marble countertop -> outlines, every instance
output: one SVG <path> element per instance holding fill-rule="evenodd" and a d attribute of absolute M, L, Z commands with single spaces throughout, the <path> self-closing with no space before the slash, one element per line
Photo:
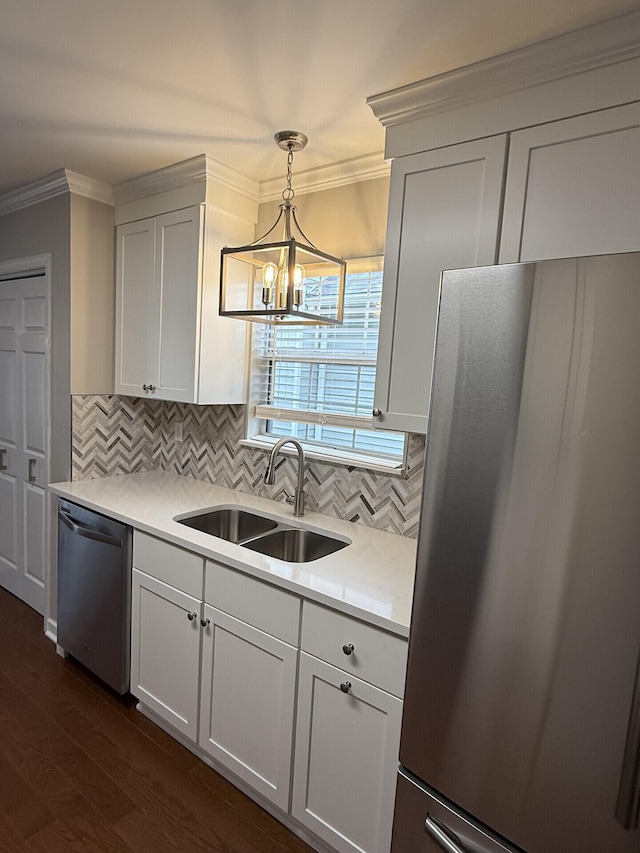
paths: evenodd
<path fill-rule="evenodd" d="M 51 484 L 49 488 L 55 494 L 129 524 L 135 528 L 272 583 L 402 636 L 408 637 L 417 544 L 415 540 L 312 512 L 306 512 L 303 518 L 295 519 L 289 505 L 166 472 L 149 472 Z M 174 520 L 177 516 L 212 508 L 242 506 L 254 512 L 297 526 L 328 533 L 350 541 L 349 546 L 323 558 L 306 563 L 287 563 L 185 526 Z"/>

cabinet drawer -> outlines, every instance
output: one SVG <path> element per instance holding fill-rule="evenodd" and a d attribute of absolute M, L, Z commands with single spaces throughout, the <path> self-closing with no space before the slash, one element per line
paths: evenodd
<path fill-rule="evenodd" d="M 133 542 L 133 566 L 141 571 L 199 599 L 202 597 L 204 566 L 204 558 L 198 555 L 141 532 L 135 531 Z"/>
<path fill-rule="evenodd" d="M 303 610 L 302 647 L 305 651 L 397 696 L 403 697 L 408 641 L 348 616 L 305 600 Z"/>
<path fill-rule="evenodd" d="M 257 628 L 294 646 L 299 648 L 299 632 L 301 603 L 299 597 L 280 588 L 214 562 L 207 561 L 205 588 L 205 599 L 207 603 Z"/>

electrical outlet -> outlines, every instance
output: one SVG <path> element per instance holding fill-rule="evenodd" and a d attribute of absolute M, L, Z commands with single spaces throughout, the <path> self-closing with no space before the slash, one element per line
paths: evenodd
<path fill-rule="evenodd" d="M 176 421 L 174 428 L 174 440 L 179 443 L 183 442 L 183 421 Z"/>

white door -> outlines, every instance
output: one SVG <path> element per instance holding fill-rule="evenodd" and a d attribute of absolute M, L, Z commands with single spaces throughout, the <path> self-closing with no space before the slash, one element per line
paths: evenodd
<path fill-rule="evenodd" d="M 193 207 L 157 217 L 155 255 L 156 299 L 160 302 L 156 313 L 160 316 L 157 358 L 157 398 L 181 402 L 192 402 L 197 399 L 196 388 L 198 342 L 196 337 L 199 324 L 204 212 L 203 205 Z"/>
<path fill-rule="evenodd" d="M 622 253 L 640 250 L 640 156 L 640 104 L 636 103 L 538 126 L 511 134 L 500 253 L 500 263 L 575 256 Z"/>
<path fill-rule="evenodd" d="M 48 481 L 48 412 L 49 408 L 48 305 L 47 278 L 43 275 L 0 281 L 0 584 L 42 614 L 45 610 L 47 522 L 46 485 Z"/>
<path fill-rule="evenodd" d="M 402 706 L 400 699 L 333 666 L 301 652 L 300 656 L 292 815 L 341 853 L 388 853 L 390 846 L 398 759 Z"/>
<path fill-rule="evenodd" d="M 286 643 L 210 606 L 205 604 L 205 630 L 202 661 L 202 697 L 200 731 L 200 746 L 247 783 L 285 811 L 288 810 L 294 718 L 297 650 Z"/>
<path fill-rule="evenodd" d="M 374 400 L 376 412 L 373 425 L 381 428 L 420 433 L 426 432 L 441 270 L 495 263 L 496 257 L 507 137 L 497 136 L 396 159 L 392 164 L 379 342 Z"/>
<path fill-rule="evenodd" d="M 193 741 L 197 740 L 199 671 L 200 667 L 201 601 L 135 569 L 132 578 L 131 684 L 130 691 L 145 705 Z"/>
<path fill-rule="evenodd" d="M 155 218 L 149 218 L 117 227 L 116 290 L 116 367 L 115 390 L 119 394 L 143 396 L 147 387 L 157 384 L 157 329 L 159 320 L 155 294 Z"/>

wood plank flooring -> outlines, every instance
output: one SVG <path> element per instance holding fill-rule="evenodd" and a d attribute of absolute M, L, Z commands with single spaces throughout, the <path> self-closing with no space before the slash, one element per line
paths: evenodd
<path fill-rule="evenodd" d="M 0 853 L 187 853 L 311 853 L 308 846 L 247 797 L 134 709 L 134 700 L 117 698 L 77 665 L 58 656 L 51 641 L 44 636 L 42 617 L 0 588 Z"/>

